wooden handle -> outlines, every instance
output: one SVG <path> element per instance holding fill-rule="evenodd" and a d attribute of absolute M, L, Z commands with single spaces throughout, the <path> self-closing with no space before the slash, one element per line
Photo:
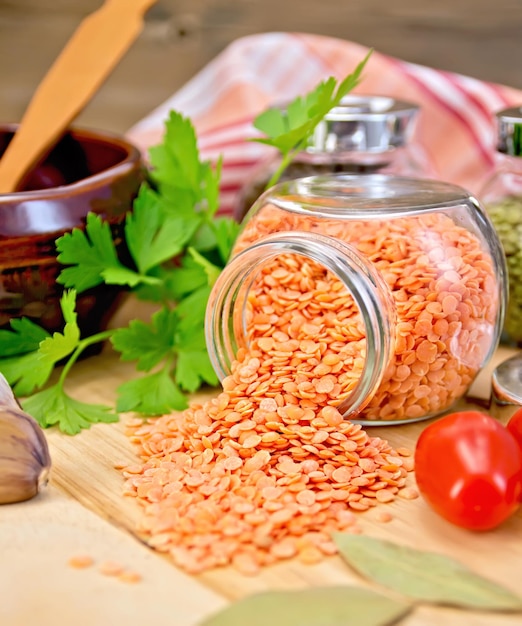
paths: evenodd
<path fill-rule="evenodd" d="M 38 87 L 22 119 L 20 126 L 0 161 L 0 193 L 11 193 L 22 177 L 57 139 L 90 100 L 142 30 L 144 13 L 157 0 L 107 0 L 100 8 L 85 18 L 74 33 Z"/>

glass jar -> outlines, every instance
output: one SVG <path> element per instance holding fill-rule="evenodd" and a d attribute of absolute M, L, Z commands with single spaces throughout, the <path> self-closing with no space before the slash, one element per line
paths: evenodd
<path fill-rule="evenodd" d="M 340 173 L 366 174 L 375 173 L 423 178 L 435 176 L 434 168 L 421 147 L 412 140 L 420 108 L 415 104 L 383 96 L 348 95 L 343 98 L 340 105 L 332 109 L 316 127 L 304 150 L 298 153 L 282 174 L 280 181 L 290 180 L 307 176 Z M 265 189 L 281 162 L 281 155 L 267 157 L 256 169 L 241 191 L 236 213 L 236 217 L 240 220 Z"/>
<path fill-rule="evenodd" d="M 498 151 L 496 171 L 486 183 L 479 196 L 489 214 L 501 241 L 506 258 L 509 278 L 509 295 L 502 341 L 508 344 L 522 346 L 522 107 L 516 107 L 497 112 Z"/>
<path fill-rule="evenodd" d="M 207 347 L 213 367 L 222 381 L 242 369 L 271 391 L 304 407 L 331 405 L 353 421 L 368 424 L 402 423 L 431 417 L 446 410 L 463 395 L 497 346 L 504 315 L 506 287 L 505 264 L 501 246 L 490 221 L 475 199 L 461 188 L 446 183 L 376 174 L 312 177 L 280 183 L 262 195 L 246 216 L 231 259 L 213 287 L 207 310 L 206 327 Z"/>

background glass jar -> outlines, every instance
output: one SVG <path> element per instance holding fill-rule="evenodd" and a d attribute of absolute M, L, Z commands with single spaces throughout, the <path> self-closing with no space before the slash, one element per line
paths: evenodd
<path fill-rule="evenodd" d="M 492 225 L 473 197 L 461 188 L 441 182 L 380 175 L 330 175 L 281 183 L 262 195 L 246 217 L 232 257 L 215 284 L 208 304 L 206 324 L 207 346 L 213 366 L 221 380 L 242 367 L 256 383 L 269 380 L 271 392 L 291 397 L 305 407 L 332 405 L 353 421 L 377 424 L 403 422 L 428 418 L 446 410 L 464 394 L 497 345 L 503 320 L 506 291 L 506 271 L 501 245 Z"/>
<path fill-rule="evenodd" d="M 352 94 L 344 97 L 339 106 L 332 109 L 318 125 L 303 151 L 298 154 L 282 174 L 280 181 L 290 180 L 307 176 L 335 173 L 369 174 L 374 173 L 424 178 L 435 176 L 434 168 L 424 151 L 413 139 L 417 120 L 420 109 L 418 105 L 385 96 Z M 241 191 L 236 215 L 240 220 L 265 189 L 272 175 L 280 164 L 282 158 L 278 155 L 269 157 L 260 163 Z"/>
<path fill-rule="evenodd" d="M 502 339 L 506 343 L 522 346 L 522 107 L 516 107 L 497 112 L 498 151 L 496 171 L 486 183 L 479 196 L 489 214 L 501 241 L 506 258 L 509 278 L 509 296 Z"/>

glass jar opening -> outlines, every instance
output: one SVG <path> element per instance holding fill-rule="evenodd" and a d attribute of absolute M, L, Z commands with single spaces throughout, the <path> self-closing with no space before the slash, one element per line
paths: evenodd
<path fill-rule="evenodd" d="M 394 320 L 394 309 L 385 283 L 374 269 L 349 245 L 329 237 L 293 232 L 275 234 L 258 242 L 234 257 L 219 277 L 213 289 L 207 310 L 206 327 L 207 346 L 213 366 L 221 381 L 238 368 L 246 374 L 245 380 L 254 383 L 257 377 L 249 369 L 248 363 L 261 361 L 261 378 L 270 372 L 270 381 L 278 380 L 281 392 L 294 394 L 302 400 L 320 398 L 321 403 L 329 404 L 350 419 L 366 406 L 375 392 L 389 363 L 391 352 L 391 330 Z"/>

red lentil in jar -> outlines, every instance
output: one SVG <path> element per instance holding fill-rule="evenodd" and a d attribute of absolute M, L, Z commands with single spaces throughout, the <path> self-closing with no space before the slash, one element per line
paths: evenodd
<path fill-rule="evenodd" d="M 262 196 L 247 215 L 231 261 L 216 284 L 208 307 L 207 344 L 215 369 L 222 380 L 229 376 L 233 363 L 244 358 L 245 381 L 251 375 L 276 377 L 282 391 L 300 398 L 319 397 L 320 403 L 337 408 L 345 417 L 365 423 L 396 423 L 427 418 L 445 411 L 465 393 L 498 344 L 505 306 L 506 274 L 503 255 L 495 231 L 476 200 L 463 189 L 443 182 L 377 175 L 313 177 L 280 184 Z"/>

